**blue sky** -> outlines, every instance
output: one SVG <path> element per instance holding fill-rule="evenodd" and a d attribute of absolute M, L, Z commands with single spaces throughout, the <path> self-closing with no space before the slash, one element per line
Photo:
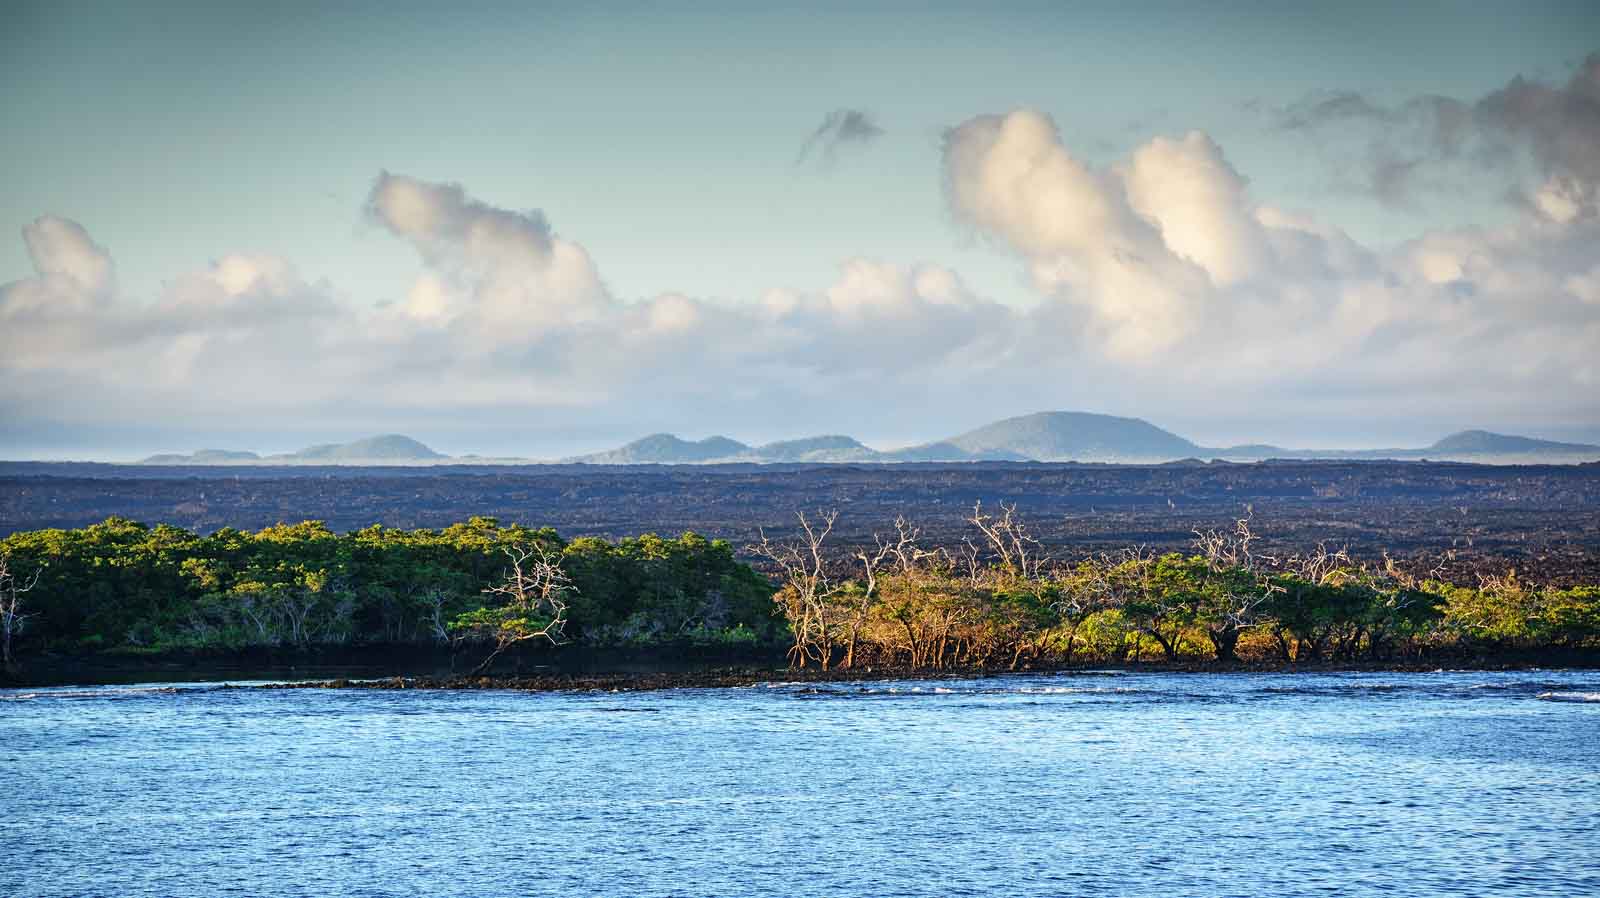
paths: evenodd
<path fill-rule="evenodd" d="M 210 5 L 18 4 L 0 11 L 7 163 L 0 187 L 0 222 L 14 235 L 44 215 L 75 221 L 115 262 L 118 308 L 155 307 L 182 276 L 240 252 L 292 261 L 298 282 L 359 310 L 402 304 L 428 262 L 363 209 L 380 171 L 464 189 L 499 210 L 543 212 L 557 237 L 582 245 L 616 303 L 643 303 L 667 293 L 726 306 L 754 306 L 770 291 L 825 292 L 851 259 L 952 270 L 981 298 L 1024 311 L 1052 302 L 1014 246 L 949 203 L 946 131 L 976 116 L 1028 109 L 1053 119 L 1063 151 L 1087 165 L 1108 170 L 1153 138 L 1204 131 L 1246 182 L 1252 201 L 1312 217 L 1378 254 L 1443 231 L 1512 227 L 1525 210 L 1507 199 L 1507 179 L 1464 174 L 1457 159 L 1439 161 L 1440 177 L 1397 201 L 1350 184 L 1350 168 L 1383 134 L 1285 129 L 1283 112 L 1338 92 L 1391 108 L 1431 94 L 1473 104 L 1520 77 L 1559 88 L 1600 48 L 1600 16 L 1591 4 L 1376 4 L 1318 8 L 1273 4 L 825 5 L 786 11 L 620 4 L 586 6 L 342 4 L 331 10 Z M 935 420 L 933 405 L 907 401 L 899 414 L 875 414 L 862 403 L 827 421 L 825 397 L 794 403 L 806 413 L 724 419 L 710 397 L 665 406 L 661 420 L 619 398 L 620 381 L 564 411 L 572 423 L 520 430 L 503 445 L 474 445 L 475 414 L 443 399 L 421 406 L 382 402 L 352 385 L 361 424 L 425 433 L 459 452 L 600 443 L 657 426 L 758 438 L 851 428 L 864 438 L 897 443 L 945 435 L 984 418 L 971 407 Z M 1363 412 L 1354 392 L 1336 417 L 1315 424 L 1283 421 L 1282 403 L 1261 414 L 1165 400 L 1156 385 L 1109 397 L 1083 389 L 1011 391 L 1017 400 L 1142 415 L 1197 437 L 1352 443 L 1414 439 L 1458 422 L 1597 436 L 1591 405 L 1568 401 L 1542 415 L 1519 413 L 1515 395 L 1476 406 L 1465 400 L 1424 416 L 1393 404 Z M 280 396 L 261 430 L 46 408 L 49 397 L 17 391 L 3 400 L 16 417 L 0 438 L 12 454 L 97 446 L 131 432 L 142 449 L 204 438 L 258 446 L 270 438 L 337 437 L 324 395 L 297 420 Z M 834 109 L 862 110 L 883 132 L 877 139 L 840 147 L 831 164 L 795 161 L 805 137 Z M 26 242 L 0 240 L 0 284 L 37 276 Z M 556 408 L 541 400 L 520 404 L 550 421 Z"/>

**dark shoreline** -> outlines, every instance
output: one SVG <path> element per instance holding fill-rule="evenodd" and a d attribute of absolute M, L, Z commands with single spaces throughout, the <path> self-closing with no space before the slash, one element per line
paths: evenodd
<path fill-rule="evenodd" d="M 30 676 L 26 668 L 0 677 L 0 688 L 224 682 L 233 681 L 231 688 L 267 689 L 460 690 L 505 690 L 535 692 L 613 691 L 624 692 L 747 687 L 758 684 L 968 680 L 1008 676 L 1122 673 L 1225 674 L 1375 672 L 1426 673 L 1443 669 L 1494 671 L 1553 669 L 1600 669 L 1600 652 L 1586 651 L 1447 656 L 1390 661 L 1289 663 L 1264 661 L 1223 664 L 1201 660 L 1154 661 L 1115 663 L 1036 664 L 1014 670 L 1004 667 L 929 670 L 875 666 L 824 672 L 815 668 L 799 670 L 744 659 L 718 664 L 708 659 L 677 659 L 679 663 L 660 664 L 658 659 L 635 658 L 630 662 L 597 668 L 580 665 L 531 665 L 526 669 L 475 676 L 452 671 L 446 664 L 381 666 L 372 664 L 332 663 L 318 658 L 291 658 L 292 663 L 252 663 L 250 658 L 180 658 L 147 665 L 77 666 L 58 659 L 47 674 Z M 238 683 L 250 680 L 275 680 L 269 683 Z M 415 672 L 421 665 L 433 672 Z M 408 667 L 412 672 L 390 673 Z"/>
<path fill-rule="evenodd" d="M 1592 657 L 1541 662 L 1456 659 L 1445 663 L 1380 662 L 1358 663 L 1242 663 L 1223 665 L 1206 662 L 1152 662 L 1129 664 L 1042 665 L 1013 670 L 1005 667 L 928 670 L 878 667 L 827 671 L 737 667 L 679 672 L 539 673 L 520 675 L 433 677 L 344 678 L 265 684 L 241 688 L 274 689 L 459 690 L 499 690 L 537 692 L 632 692 L 689 689 L 741 688 L 766 684 L 816 684 L 903 681 L 978 680 L 1009 676 L 1092 675 L 1135 673 L 1236 674 L 1284 673 L 1291 674 L 1384 672 L 1429 673 L 1443 669 L 1493 671 L 1569 669 L 1600 669 L 1600 657 Z"/>

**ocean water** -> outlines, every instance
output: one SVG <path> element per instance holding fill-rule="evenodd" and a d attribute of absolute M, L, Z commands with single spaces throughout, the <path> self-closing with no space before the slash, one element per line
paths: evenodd
<path fill-rule="evenodd" d="M 1286 896 L 1600 895 L 1600 671 L 1277 675 L 1115 673 L 632 693 L 578 693 L 262 690 L 176 685 L 0 690 L 0 894 L 11 896 L 901 896 L 1019 895 Z"/>

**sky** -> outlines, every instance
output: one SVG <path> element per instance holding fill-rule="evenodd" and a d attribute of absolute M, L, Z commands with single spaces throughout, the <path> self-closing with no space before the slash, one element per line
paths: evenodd
<path fill-rule="evenodd" d="M 1592 3 L 1440 4 L 823 4 L 787 11 L 701 4 L 424 5 L 19 4 L 0 7 L 0 115 L 7 124 L 0 192 L 0 457 L 128 458 L 211 446 L 272 451 L 400 431 L 447 452 L 549 457 L 602 448 L 657 431 L 764 441 L 840 431 L 885 448 L 942 438 L 1008 415 L 1063 408 L 1141 417 L 1205 444 L 1263 442 L 1319 448 L 1422 445 L 1467 426 L 1600 443 L 1600 12 Z"/>

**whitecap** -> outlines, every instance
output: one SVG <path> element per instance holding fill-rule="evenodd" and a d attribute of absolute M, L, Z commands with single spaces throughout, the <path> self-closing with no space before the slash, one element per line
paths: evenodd
<path fill-rule="evenodd" d="M 9 700 L 65 699 L 131 698 L 155 695 L 167 695 L 185 692 L 209 691 L 210 687 L 138 686 L 109 686 L 107 687 L 49 688 L 37 691 L 8 693 L 0 691 L 0 699 Z"/>

